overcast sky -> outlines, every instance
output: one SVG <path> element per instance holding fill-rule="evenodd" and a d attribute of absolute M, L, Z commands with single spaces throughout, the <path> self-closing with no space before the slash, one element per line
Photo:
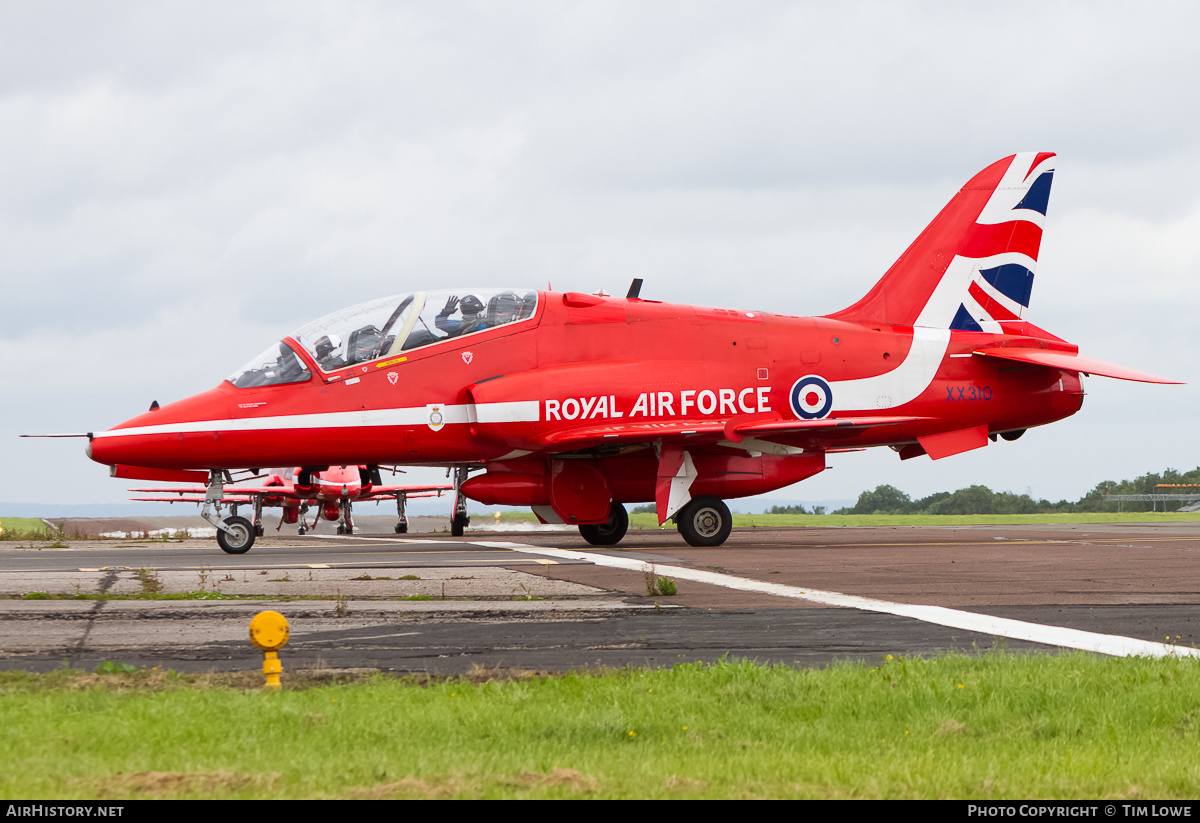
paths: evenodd
<path fill-rule="evenodd" d="M 863 295 L 967 179 L 987 165 L 1016 151 L 1054 151 L 1059 157 L 1029 319 L 1093 355 L 1188 381 L 1184 388 L 1088 378 L 1083 409 L 1069 420 L 955 458 L 900 462 L 890 450 L 831 456 L 833 470 L 772 496 L 783 499 L 852 498 L 886 482 L 916 497 L 978 483 L 1053 499 L 1079 497 L 1102 480 L 1197 466 L 1196 319 L 1200 314 L 1199 6 L 1193 3 L 1055 2 L 962 3 L 641 2 L 0 2 L 0 278 L 5 290 L 0 356 L 0 501 L 120 503 L 127 486 L 84 457 L 82 440 L 18 440 L 18 433 L 99 431 L 160 404 L 212 387 L 275 339 L 335 308 L 386 294 L 459 285 L 510 285 L 623 294 L 633 276 L 645 278 L 644 298 L 814 316 L 839 310 Z"/>

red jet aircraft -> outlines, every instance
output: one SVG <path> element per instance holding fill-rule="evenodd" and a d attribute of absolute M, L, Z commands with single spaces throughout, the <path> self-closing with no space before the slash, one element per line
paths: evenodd
<path fill-rule="evenodd" d="M 357 466 L 335 466 L 320 472 L 307 471 L 302 468 L 272 470 L 266 482 L 260 485 L 233 485 L 224 490 L 223 504 L 232 506 L 232 517 L 223 521 L 231 527 L 229 532 L 218 529 L 217 541 L 224 551 L 236 554 L 248 551 L 255 537 L 263 534 L 262 507 L 282 507 L 283 513 L 280 524 L 299 524 L 299 533 L 303 535 L 323 518 L 329 521 L 338 521 L 337 534 L 353 534 L 352 505 L 355 501 L 395 499 L 398 519 L 395 531 L 399 535 L 408 531 L 406 504 L 408 498 L 434 496 L 454 488 L 449 485 L 383 485 L 377 467 Z M 205 502 L 206 497 L 189 497 L 185 495 L 205 495 L 206 488 L 194 486 L 189 488 L 157 488 L 129 489 L 133 492 L 175 494 L 179 497 L 139 497 L 134 500 L 160 502 Z M 254 520 L 239 517 L 236 510 L 240 504 L 254 505 Z M 319 511 L 310 526 L 302 519 L 314 503 Z"/>
<path fill-rule="evenodd" d="M 1082 373 L 1155 383 L 1177 382 L 1096 359 L 1025 320 L 1055 166 L 1052 153 L 1022 153 L 994 163 L 970 180 L 869 292 L 849 308 L 820 318 L 640 300 L 637 280 L 626 298 L 508 289 L 420 291 L 352 306 L 304 326 L 211 390 L 150 411 L 91 437 L 87 454 L 122 477 L 208 480 L 204 515 L 225 534 L 223 545 L 244 551 L 247 536 L 215 513 L 229 470 L 288 463 L 316 473 L 330 466 L 426 465 L 455 468 L 454 535 L 466 526 L 466 497 L 487 504 L 531 506 L 541 521 L 574 524 L 593 545 L 616 544 L 628 529 L 625 504 L 653 500 L 660 523 L 672 518 L 689 545 L 719 546 L 731 531 L 730 513 L 722 499 L 767 493 L 820 473 L 828 452 L 890 445 L 903 460 L 923 455 L 940 460 L 1072 415 L 1083 403 Z"/>

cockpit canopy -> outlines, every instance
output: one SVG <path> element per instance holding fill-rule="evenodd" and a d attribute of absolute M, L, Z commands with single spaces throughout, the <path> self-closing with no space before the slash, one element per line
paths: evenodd
<path fill-rule="evenodd" d="M 472 334 L 532 317 L 537 309 L 537 291 L 492 288 L 427 291 L 381 298 L 337 311 L 299 329 L 290 337 L 306 350 L 322 371 L 326 372 L 431 345 L 448 339 Z M 309 378 L 309 370 L 287 341 L 279 341 L 228 378 L 238 388 L 301 382 Z"/>

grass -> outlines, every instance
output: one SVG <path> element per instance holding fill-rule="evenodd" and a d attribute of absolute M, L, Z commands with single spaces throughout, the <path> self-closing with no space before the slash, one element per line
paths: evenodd
<path fill-rule="evenodd" d="M 1200 522 L 1200 512 L 1136 512 L 1132 513 L 1101 512 L 1093 513 L 986 515 L 802 515 L 780 514 L 733 514 L 734 527 L 750 528 L 814 527 L 819 528 L 844 527 L 993 525 L 1121 523 Z M 517 526 L 524 522 L 535 523 L 536 517 L 530 512 L 504 512 L 499 520 L 503 524 Z M 653 529 L 660 528 L 655 514 L 631 513 L 630 527 Z M 472 514 L 473 523 L 489 523 L 494 521 L 494 517 Z M 675 528 L 669 520 L 662 528 Z"/>
<path fill-rule="evenodd" d="M 38 518 L 12 517 L 2 517 L 0 521 L 0 527 L 4 528 L 0 536 L 0 540 L 16 541 L 23 540 L 44 540 L 62 536 L 60 531 L 48 525 Z"/>
<path fill-rule="evenodd" d="M 1025 657 L 996 652 L 977 657 L 884 660 L 875 666 L 840 664 L 817 670 L 734 662 L 680 665 L 666 670 L 630 670 L 499 679 L 489 676 L 436 680 L 374 678 L 356 684 L 291 678 L 285 667 L 283 691 L 267 695 L 255 673 L 225 680 L 151 672 L 125 673 L 117 660 L 102 673 L 0 674 L 0 797 L 28 799 L 109 799 L 155 797 L 326 798 L 440 797 L 470 798 L 1194 798 L 1200 794 L 1200 705 L 1196 661 L 1100 658 L 1079 653 Z"/>
<path fill-rule="evenodd" d="M 135 594 L 60 594 L 52 594 L 38 591 L 17 595 L 0 595 L 0 600 L 46 600 L 79 601 L 193 601 L 214 600 L 237 601 L 275 601 L 279 602 L 308 601 L 335 601 L 345 599 L 345 596 L 324 594 L 284 595 L 276 594 L 223 594 L 217 591 L 197 589 L 180 592 L 146 592 Z M 422 599 L 417 597 L 401 599 Z"/>
<path fill-rule="evenodd" d="M 1005 515 L 805 515 L 767 514 L 733 514 L 733 527 L 781 528 L 786 527 L 811 527 L 820 528 L 843 527 L 993 525 L 1123 523 L 1200 522 L 1200 512 L 1188 513 L 1173 512 L 1163 513 L 1144 512 L 1140 513 L 1094 513 Z M 651 514 L 631 514 L 631 524 L 644 528 L 658 528 L 657 517 Z M 669 521 L 663 528 L 673 528 Z"/>

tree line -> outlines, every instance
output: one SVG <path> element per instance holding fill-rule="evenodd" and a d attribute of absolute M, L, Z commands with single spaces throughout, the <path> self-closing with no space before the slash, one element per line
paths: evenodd
<path fill-rule="evenodd" d="M 1043 499 L 1035 500 L 1028 495 L 993 491 L 986 486 L 975 485 L 952 492 L 939 492 L 914 501 L 905 493 L 889 485 L 881 485 L 870 491 L 862 491 L 855 506 L 836 510 L 834 514 L 1025 514 L 1118 511 L 1118 502 L 1107 498 L 1111 495 L 1183 493 L 1200 493 L 1200 489 L 1180 489 L 1156 488 L 1160 484 L 1179 484 L 1200 483 L 1200 467 L 1186 472 L 1169 469 L 1161 473 L 1150 473 L 1132 480 L 1101 482 L 1077 501 L 1062 500 L 1054 502 Z M 1151 511 L 1154 507 L 1153 502 L 1128 501 L 1119 504 L 1122 511 Z M 810 512 L 802 506 L 774 506 L 767 513 L 807 514 L 824 512 Z M 1173 511 L 1186 503 L 1170 502 L 1169 506 Z"/>

